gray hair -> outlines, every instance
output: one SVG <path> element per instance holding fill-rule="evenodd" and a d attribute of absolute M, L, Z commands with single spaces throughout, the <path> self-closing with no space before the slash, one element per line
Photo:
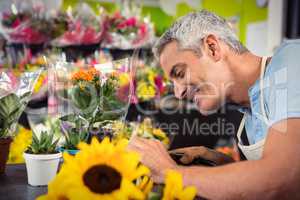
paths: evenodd
<path fill-rule="evenodd" d="M 224 18 L 220 17 L 213 13 L 202 9 L 202 11 L 190 13 L 182 17 L 175 22 L 159 39 L 156 43 L 153 48 L 153 52 L 156 58 L 158 59 L 164 48 L 167 44 L 173 41 L 177 41 L 180 47 L 180 48 L 192 50 L 201 55 L 199 44 L 201 44 L 203 38 L 211 34 L 215 35 L 221 40 L 227 44 L 233 51 L 240 54 L 249 50 L 241 44 L 233 30 Z"/>

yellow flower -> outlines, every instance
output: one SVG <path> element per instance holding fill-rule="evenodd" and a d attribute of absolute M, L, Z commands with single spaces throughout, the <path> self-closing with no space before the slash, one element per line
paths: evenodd
<path fill-rule="evenodd" d="M 46 62 L 43 56 L 39 56 L 41 57 L 36 58 L 35 63 L 37 65 L 45 65 L 46 63 Z"/>
<path fill-rule="evenodd" d="M 97 200 L 126 199 L 144 199 L 145 195 L 134 183 L 135 180 L 150 173 L 149 169 L 142 165 L 140 165 L 140 156 L 134 152 L 127 151 L 126 148 L 128 141 L 124 140 L 121 140 L 116 144 L 111 143 L 107 137 L 100 144 L 97 139 L 93 138 L 91 144 L 81 143 L 79 145 L 80 152 L 75 155 L 74 157 L 64 153 L 64 158 L 65 162 L 60 172 L 54 180 L 48 185 L 48 198 L 51 195 L 61 196 L 70 200 L 93 199 Z M 44 195 L 42 198 L 47 199 Z"/>
<path fill-rule="evenodd" d="M 44 83 L 45 78 L 46 78 L 44 74 L 41 74 L 38 79 L 34 87 L 34 91 L 35 93 L 39 92 L 39 91 L 43 85 Z"/>
<path fill-rule="evenodd" d="M 139 83 L 137 89 L 137 97 L 140 99 L 145 100 L 149 100 L 155 97 L 156 93 L 155 87 L 153 85 L 149 84 L 147 84 L 147 83 L 143 81 Z"/>
<path fill-rule="evenodd" d="M 156 75 L 156 74 L 153 69 L 149 68 L 148 73 L 148 77 L 147 77 L 150 82 L 153 83 L 154 83 L 154 82 Z"/>
<path fill-rule="evenodd" d="M 130 81 L 129 74 L 127 73 L 120 73 L 118 77 L 119 81 L 119 85 L 122 86 L 128 85 Z"/>
<path fill-rule="evenodd" d="M 114 143 L 117 142 L 122 139 L 129 139 L 131 135 L 131 130 L 130 132 L 129 126 L 121 121 L 116 120 L 116 121 L 113 122 L 112 127 L 114 138 L 113 136 L 113 141 Z"/>
<path fill-rule="evenodd" d="M 147 176 L 144 176 L 141 181 L 138 185 L 138 186 L 143 192 L 146 196 L 150 193 L 153 187 L 154 182 Z"/>
<path fill-rule="evenodd" d="M 9 164 L 24 163 L 23 153 L 31 143 L 32 141 L 32 131 L 20 126 L 18 129 L 19 131 L 13 141 L 10 146 L 9 157 L 8 162 Z"/>
<path fill-rule="evenodd" d="M 162 129 L 154 128 L 152 132 L 152 134 L 160 140 L 164 145 L 168 146 L 170 142 L 169 143 L 169 139 L 166 134 L 166 133 L 161 130 Z"/>
<path fill-rule="evenodd" d="M 195 198 L 196 194 L 196 188 L 192 186 L 186 187 L 185 188 L 183 187 L 182 176 L 181 174 L 175 171 L 171 170 L 167 173 L 165 183 L 165 187 L 163 192 L 163 196 L 162 200 L 191 200 Z"/>
<path fill-rule="evenodd" d="M 167 136 L 165 132 L 164 132 L 160 129 L 155 128 L 154 130 L 153 128 L 153 135 L 159 138 L 160 139 L 165 139 Z"/>

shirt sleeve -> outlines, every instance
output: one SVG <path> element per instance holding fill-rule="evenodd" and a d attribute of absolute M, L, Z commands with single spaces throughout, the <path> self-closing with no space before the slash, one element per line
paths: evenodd
<path fill-rule="evenodd" d="M 300 118 L 300 64 L 299 60 L 300 56 L 300 41 L 296 42 L 289 42 L 284 45 L 273 57 L 271 62 L 275 64 L 274 70 L 268 78 L 267 84 L 265 89 L 266 93 L 264 95 L 265 102 L 265 106 L 268 117 L 268 122 L 267 126 L 270 127 L 274 124 L 280 121 L 290 118 Z"/>

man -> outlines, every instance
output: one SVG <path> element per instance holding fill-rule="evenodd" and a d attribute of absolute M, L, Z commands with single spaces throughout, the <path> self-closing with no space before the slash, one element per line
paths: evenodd
<path fill-rule="evenodd" d="M 167 169 L 173 169 L 183 174 L 185 185 L 196 185 L 199 196 L 210 199 L 300 199 L 300 85 L 297 78 L 300 74 L 300 68 L 298 60 L 300 55 L 300 41 L 291 41 L 282 45 L 271 58 L 262 58 L 251 53 L 239 42 L 230 26 L 221 18 L 207 11 L 188 14 L 178 20 L 159 40 L 154 48 L 154 52 L 165 72 L 174 84 L 175 95 L 179 98 L 192 98 L 201 112 L 206 115 L 209 111 L 219 109 L 225 102 L 234 103 L 240 105 L 239 110 L 245 114 L 239 131 L 239 135 L 245 124 L 249 146 L 244 145 L 241 140 L 238 145 L 249 160 L 216 167 L 204 167 L 200 166 L 186 167 L 176 165 L 160 142 L 153 140 L 148 140 L 137 138 L 133 138 L 130 143 L 129 148 L 138 152 L 142 155 L 142 162 L 151 169 L 151 174 L 154 180 L 159 183 L 163 181 Z"/>

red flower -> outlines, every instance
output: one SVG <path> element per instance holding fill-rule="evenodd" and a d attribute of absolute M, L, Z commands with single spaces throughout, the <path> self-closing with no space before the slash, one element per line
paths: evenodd
<path fill-rule="evenodd" d="M 127 25 L 126 21 L 119 23 L 117 26 L 118 29 L 124 29 L 128 26 Z"/>

